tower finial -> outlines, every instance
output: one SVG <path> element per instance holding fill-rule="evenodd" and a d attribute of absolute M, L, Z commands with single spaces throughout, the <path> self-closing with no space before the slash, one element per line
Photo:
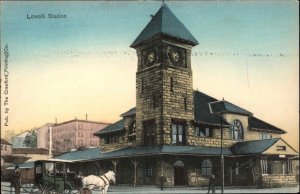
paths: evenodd
<path fill-rule="evenodd" d="M 162 0 L 162 6 L 164 6 L 165 2 L 165 0 Z"/>

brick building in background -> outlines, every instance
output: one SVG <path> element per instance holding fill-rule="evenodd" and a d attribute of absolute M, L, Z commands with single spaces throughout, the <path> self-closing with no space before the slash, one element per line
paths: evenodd
<path fill-rule="evenodd" d="M 54 123 L 48 123 L 38 128 L 37 129 L 37 148 L 42 148 L 49 149 L 49 127 L 54 125 Z"/>
<path fill-rule="evenodd" d="M 93 134 L 96 132 L 100 130 L 109 125 L 109 123 L 100 122 L 85 120 L 80 120 L 76 118 L 73 120 L 71 120 L 60 123 L 54 124 L 52 127 L 52 142 L 53 142 L 52 146 L 53 150 L 59 151 L 60 152 L 64 152 L 69 151 L 73 149 L 84 147 L 98 147 L 99 145 L 99 138 L 98 138 Z"/>

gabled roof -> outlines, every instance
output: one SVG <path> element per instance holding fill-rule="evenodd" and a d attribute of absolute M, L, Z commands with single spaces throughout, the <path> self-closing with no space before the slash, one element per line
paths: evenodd
<path fill-rule="evenodd" d="M 261 120 L 257 118 L 252 116 L 253 117 L 249 117 L 249 121 L 247 122 L 249 122 L 250 130 L 253 130 L 267 132 L 274 132 L 281 133 L 283 134 L 287 132 L 274 126 Z"/>
<path fill-rule="evenodd" d="M 249 129 L 263 132 L 286 133 L 285 131 L 263 121 L 257 118 L 252 116 L 252 113 L 238 106 L 226 101 L 220 101 L 199 91 L 194 91 L 193 96 L 194 94 L 194 122 L 196 123 L 213 126 L 221 126 L 221 119 L 220 115 L 211 113 L 210 109 L 214 109 L 215 112 L 231 113 L 249 116 Z M 119 131 L 124 130 L 124 124 L 125 120 L 123 119 L 105 128 L 101 131 L 95 133 L 96 135 Z M 136 115 L 136 109 L 135 107 L 120 115 L 124 117 L 127 116 Z M 227 128 L 230 124 L 223 120 L 223 126 Z"/>
<path fill-rule="evenodd" d="M 256 154 L 260 154 L 269 148 L 278 141 L 279 141 L 280 138 L 276 138 L 272 139 L 258 140 L 248 141 L 238 142 L 233 145 L 230 149 L 233 153 L 239 155 Z"/>
<path fill-rule="evenodd" d="M 227 101 L 223 100 L 222 101 L 218 101 L 209 103 L 209 105 L 211 109 L 212 112 L 215 113 L 219 114 L 222 113 L 231 113 L 245 115 L 252 115 L 252 113 L 242 108 Z"/>
<path fill-rule="evenodd" d="M 192 45 L 196 45 L 199 43 L 198 42 L 181 21 L 180 22 L 177 18 L 168 7 L 166 4 L 163 4 L 159 11 L 155 14 L 151 20 L 138 36 L 130 46 L 134 48 L 139 45 L 148 40 L 153 38 L 165 36 L 165 37 L 174 38 L 182 41 Z"/>
<path fill-rule="evenodd" d="M 208 103 L 217 101 L 218 100 L 214 98 L 203 93 L 199 91 L 194 91 L 194 113 L 195 121 L 204 123 L 220 125 L 221 119 L 217 114 L 211 114 Z M 229 124 L 224 121 L 223 120 L 224 124 Z"/>
<path fill-rule="evenodd" d="M 230 149 L 234 155 L 250 155 L 254 154 L 267 155 L 281 155 L 279 154 L 288 155 L 296 155 L 296 157 L 299 153 L 295 150 L 281 138 L 276 138 L 272 139 L 256 140 L 248 141 L 238 142 L 233 145 Z M 284 150 L 279 150 L 278 151 L 277 146 L 286 147 Z"/>
<path fill-rule="evenodd" d="M 123 131 L 121 130 L 125 129 L 125 120 L 124 118 L 110 125 L 95 133 L 93 134 L 98 135 L 100 135 L 108 133 Z"/>

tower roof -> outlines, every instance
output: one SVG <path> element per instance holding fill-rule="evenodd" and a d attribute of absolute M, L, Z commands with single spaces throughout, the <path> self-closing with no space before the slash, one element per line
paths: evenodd
<path fill-rule="evenodd" d="M 184 25 L 172 12 L 165 3 L 162 6 L 157 13 L 153 16 L 151 20 L 138 36 L 135 40 L 135 41 L 129 46 L 134 48 L 144 42 L 150 39 L 157 37 L 161 37 L 163 36 L 183 41 L 184 42 L 192 45 L 196 45 L 199 43 L 198 42 L 195 38 Z"/>

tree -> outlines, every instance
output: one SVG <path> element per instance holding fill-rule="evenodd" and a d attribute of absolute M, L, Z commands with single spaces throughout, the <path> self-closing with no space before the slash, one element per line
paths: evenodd
<path fill-rule="evenodd" d="M 25 147 L 36 148 L 37 148 L 37 132 L 36 128 L 33 128 L 33 130 L 32 128 L 26 136 L 23 142 L 23 144 Z"/>

